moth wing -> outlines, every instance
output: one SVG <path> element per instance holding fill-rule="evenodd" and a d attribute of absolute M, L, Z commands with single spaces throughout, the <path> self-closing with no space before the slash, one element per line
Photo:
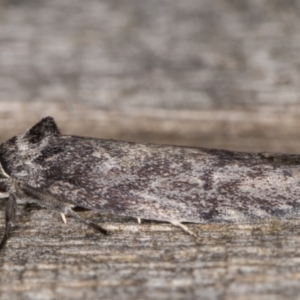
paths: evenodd
<path fill-rule="evenodd" d="M 58 136 L 51 147 L 42 151 L 42 155 L 34 161 L 39 167 L 44 169 L 42 188 L 56 198 L 73 205 L 106 213 L 133 217 L 137 218 L 167 221 L 177 221 L 200 222 L 204 206 L 199 200 L 197 192 L 203 188 L 203 171 L 194 169 L 205 165 L 205 161 L 195 165 L 195 158 L 193 154 L 198 153 L 198 159 L 206 160 L 206 155 L 199 156 L 199 150 L 195 149 L 188 151 L 187 148 L 137 144 L 117 141 L 100 140 L 70 136 Z"/>

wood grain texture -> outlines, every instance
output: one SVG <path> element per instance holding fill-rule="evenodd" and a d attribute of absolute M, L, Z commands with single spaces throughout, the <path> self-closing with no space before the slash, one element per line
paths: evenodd
<path fill-rule="evenodd" d="M 0 6 L 0 112 L 2 141 L 32 125 L 46 115 L 53 115 L 65 133 L 126 140 L 222 148 L 237 150 L 289 152 L 299 153 L 300 146 L 299 115 L 299 3 L 293 0 L 281 1 L 214 1 L 206 0 L 170 1 L 111 0 L 69 1 L 2 0 Z M 44 210 L 25 211 L 21 206 L 18 211 L 19 226 L 0 255 L 0 299 L 254 299 L 295 299 L 299 298 L 300 250 L 299 243 L 300 225 L 298 221 L 243 225 L 190 225 L 197 232 L 204 243 L 199 244 L 179 229 L 164 223 L 144 222 L 140 225 L 133 219 L 104 218 L 89 212 L 80 213 L 86 218 L 91 218 L 113 232 L 112 236 L 104 237 L 70 218 L 65 226 L 60 216 Z M 4 210 L 0 209 L 0 224 L 4 224 Z"/>
<path fill-rule="evenodd" d="M 148 222 L 138 225 L 135 220 L 126 219 L 102 218 L 104 227 L 112 232 L 112 236 L 104 237 L 70 219 L 66 225 L 62 223 L 60 216 L 43 210 L 24 213 L 20 208 L 19 214 L 21 228 L 15 231 L 1 255 L 1 299 L 80 299 L 84 298 L 91 299 L 101 297 L 113 299 L 223 299 L 251 299 L 255 296 L 259 299 L 293 297 L 299 293 L 299 261 L 298 256 L 300 227 L 300 223 L 285 223 L 279 222 L 251 225 L 196 225 L 190 226 L 199 233 L 202 243 L 197 245 L 193 238 L 187 235 L 180 230 L 167 224 Z M 100 218 L 94 214 L 85 212 L 83 217 L 88 217 L 98 222 Z"/>

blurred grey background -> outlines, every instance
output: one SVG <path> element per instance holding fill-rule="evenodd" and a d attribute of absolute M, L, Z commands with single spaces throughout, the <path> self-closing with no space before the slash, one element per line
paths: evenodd
<path fill-rule="evenodd" d="M 47 0 L 0 0 L 0 139 L 4 140 L 32 125 L 44 116 L 53 115 L 64 133 L 68 133 L 136 141 L 225 148 L 238 150 L 299 152 L 300 140 L 299 125 L 300 97 L 300 2 L 293 0 L 280 1 L 276 0 L 226 0 L 222 1 L 196 0 L 177 1 L 173 0 Z"/>

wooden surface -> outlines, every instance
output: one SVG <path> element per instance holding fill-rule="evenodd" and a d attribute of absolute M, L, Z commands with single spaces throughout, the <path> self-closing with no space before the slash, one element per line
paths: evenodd
<path fill-rule="evenodd" d="M 73 0 L 2 0 L 0 4 L 0 138 L 4 140 L 32 125 L 42 117 L 52 115 L 64 133 L 137 141 L 224 148 L 238 150 L 300 152 L 300 94 L 299 57 L 300 36 L 299 1 L 241 1 L 229 0 L 221 1 L 199 0 L 176 1 L 170 0 L 91 0 L 87 1 Z M 298 299 L 300 292 L 300 221 L 284 222 L 277 220 L 263 224 L 234 225 L 188 225 L 198 233 L 202 242 L 198 244 L 178 228 L 166 224 L 146 221 L 139 224 L 134 220 L 81 212 L 84 217 L 92 219 L 113 233 L 107 238 L 69 218 L 65 226 L 59 215 L 36 209 L 29 211 L 20 205 L 18 212 L 19 227 L 15 230 L 4 251 L 0 253 L 0 299 L 254 299 Z M 4 224 L 4 210 L 0 209 L 0 224 Z"/>

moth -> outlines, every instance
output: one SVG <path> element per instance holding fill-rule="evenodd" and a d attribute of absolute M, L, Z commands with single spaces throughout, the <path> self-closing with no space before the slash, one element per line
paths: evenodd
<path fill-rule="evenodd" d="M 45 208 L 61 213 L 65 221 L 65 215 L 73 217 L 105 234 L 108 232 L 99 225 L 84 219 L 74 211 L 75 206 L 106 214 L 111 214 L 136 218 L 168 222 L 181 227 L 196 238 L 198 236 L 182 223 L 239 222 L 249 222 L 276 217 L 281 218 L 291 218 L 299 215 L 300 201 L 300 155 L 236 152 L 224 150 L 136 143 L 66 135 L 61 134 L 53 118 L 48 116 L 23 133 L 12 138 L 0 145 L 0 196 L 6 200 L 6 227 L 0 247 L 4 246 L 16 221 L 16 213 L 17 203 L 36 203 Z"/>

